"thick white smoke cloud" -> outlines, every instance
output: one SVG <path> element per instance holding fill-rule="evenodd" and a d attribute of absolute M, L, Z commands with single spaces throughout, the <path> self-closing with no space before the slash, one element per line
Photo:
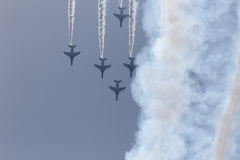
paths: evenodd
<path fill-rule="evenodd" d="M 73 35 L 74 21 L 75 7 L 76 3 L 75 5 L 75 0 L 69 0 L 68 5 L 68 15 L 69 29 L 69 42 L 71 46 L 72 44 Z"/>
<path fill-rule="evenodd" d="M 188 32 L 185 27 L 191 24 L 184 24 L 185 17 L 183 12 L 186 2 L 181 0 L 169 1 L 150 0 L 152 1 L 146 1 L 144 13 L 144 29 L 150 39 L 150 44 L 143 50 L 143 54 L 137 58 L 140 65 L 137 72 L 137 76 L 133 85 L 133 92 L 135 100 L 139 103 L 143 110 L 143 114 L 140 124 L 140 130 L 137 135 L 137 140 L 136 144 L 132 150 L 126 154 L 126 160 L 140 160 L 144 159 L 155 160 L 159 160 L 163 156 L 174 159 L 184 156 L 185 152 L 184 142 L 175 131 L 177 122 L 181 119 L 180 115 L 184 112 L 189 102 L 184 100 L 188 93 L 188 86 L 184 85 L 186 77 L 185 72 L 187 68 L 192 64 L 187 58 L 192 56 L 188 52 L 188 46 L 192 45 L 188 38 Z M 164 6 L 166 11 L 163 16 L 160 15 L 160 8 Z M 161 25 L 164 24 L 164 33 L 162 33 Z M 162 20 L 161 17 L 165 17 Z"/>
<path fill-rule="evenodd" d="M 149 0 L 144 5 L 144 12 L 143 25 L 149 40 L 149 44 L 143 49 L 141 54 L 137 58 L 137 62 L 140 66 L 137 71 L 136 77 L 132 85 L 132 90 L 134 98 L 142 108 L 142 112 L 139 124 L 139 130 L 136 136 L 136 143 L 132 149 L 126 155 L 126 160 L 159 160 L 163 159 L 170 160 L 212 160 L 214 153 L 214 143 L 221 116 L 227 104 L 232 79 L 234 70 L 234 59 L 237 49 L 237 36 L 239 32 L 236 0 L 221 1 L 217 0 L 203 0 L 199 1 L 183 0 Z"/>
<path fill-rule="evenodd" d="M 237 123 L 235 122 L 239 122 L 236 118 L 238 109 L 239 111 L 240 109 L 240 80 L 240 47 L 239 47 L 236 58 L 236 65 L 237 63 L 236 71 L 234 75 L 233 83 L 227 108 L 226 109 L 219 128 L 218 130 L 218 134 L 215 145 L 215 153 L 214 158 L 215 160 L 236 159 L 237 157 L 234 158 L 235 154 L 238 153 L 238 157 L 240 152 L 236 152 L 236 149 L 240 147 L 240 143 L 235 143 L 239 141 L 238 140 L 230 137 L 237 137 L 232 135 L 235 133 L 231 134 L 233 132 L 234 128 Z M 236 15 L 238 18 L 238 24 L 240 21 L 240 16 L 239 11 L 240 7 L 238 1 L 235 1 L 231 4 L 233 5 L 232 9 L 234 10 Z M 240 41 L 238 41 L 238 44 L 240 44 Z M 240 34 L 237 35 L 240 36 Z"/>
<path fill-rule="evenodd" d="M 230 134 L 233 130 L 236 118 L 235 117 L 236 114 L 239 106 L 240 96 L 240 53 L 238 53 L 237 62 L 237 70 L 234 76 L 234 79 L 232 89 L 230 96 L 229 102 L 228 103 L 228 107 L 227 107 L 222 120 L 221 119 L 221 124 L 219 128 L 218 133 L 217 139 L 215 145 L 215 149 L 214 160 L 223 160 L 228 159 L 227 156 L 227 150 L 230 146 Z"/>

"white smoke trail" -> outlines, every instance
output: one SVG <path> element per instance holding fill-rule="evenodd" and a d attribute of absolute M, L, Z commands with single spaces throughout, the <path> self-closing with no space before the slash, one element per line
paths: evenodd
<path fill-rule="evenodd" d="M 144 48 L 141 55 L 137 57 L 137 62 L 140 66 L 137 71 L 136 77 L 132 85 L 133 96 L 142 108 L 142 112 L 139 124 L 140 129 L 137 134 L 136 143 L 130 152 L 126 153 L 126 160 L 159 160 L 163 157 L 167 160 L 210 160 L 214 154 L 212 150 L 217 129 L 217 124 L 226 105 L 230 86 L 229 83 L 233 73 L 237 36 L 239 31 L 237 21 L 235 3 L 237 1 L 231 0 L 226 1 L 212 0 L 191 1 L 189 0 L 175 0 L 171 1 L 163 0 L 151 0 L 146 2 L 144 13 L 143 25 L 147 35 L 150 38 L 149 45 Z M 160 11 L 162 7 L 164 10 Z"/>
<path fill-rule="evenodd" d="M 74 21 L 75 7 L 75 0 L 69 0 L 68 5 L 68 14 L 69 28 L 69 42 L 71 46 L 72 44 L 73 35 Z"/>
<path fill-rule="evenodd" d="M 130 57 L 132 57 L 133 51 L 134 41 L 135 37 L 135 33 L 136 27 L 135 26 L 136 24 L 137 4 L 136 0 L 129 0 L 129 51 Z"/>
<path fill-rule="evenodd" d="M 122 9 L 122 0 L 119 0 L 119 5 Z"/>
<path fill-rule="evenodd" d="M 106 4 L 106 0 L 99 0 L 98 3 L 98 17 L 99 23 L 98 27 L 99 37 L 99 43 L 100 53 L 100 57 L 103 58 L 104 46 L 105 30 L 105 22 L 106 8 L 105 10 Z"/>

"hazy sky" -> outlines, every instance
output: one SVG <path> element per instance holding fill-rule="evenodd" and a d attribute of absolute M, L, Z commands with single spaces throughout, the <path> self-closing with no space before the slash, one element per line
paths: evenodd
<path fill-rule="evenodd" d="M 92 160 L 123 160 L 126 151 L 130 150 L 134 142 L 134 134 L 137 130 L 137 122 L 139 110 L 131 95 L 129 72 L 121 63 L 128 62 L 128 20 L 125 20 L 121 29 L 119 27 L 119 21 L 111 14 L 114 12 L 118 13 L 118 0 L 109 0 L 107 4 L 106 29 L 104 57 L 108 58 L 105 64 L 112 64 L 111 68 L 105 72 L 104 79 L 100 79 L 100 72 L 92 64 L 100 63 L 99 59 L 97 1 L 83 0 L 76 0 L 76 7 L 73 43 L 77 45 L 76 50 L 82 52 L 74 61 L 74 65 L 70 67 L 70 60 L 62 51 L 69 51 L 68 44 L 68 0 L 60 1 L 50 0 L 0 0 L 0 20 L 1 24 L 0 31 L 0 72 L 1 76 L 0 81 L 0 160 L 77 160 L 81 159 Z M 134 51 L 134 56 L 140 51 L 146 40 L 141 24 L 141 6 L 144 1 L 140 1 L 138 13 L 136 36 Z M 114 79 L 123 79 L 122 85 L 128 88 L 120 94 L 118 103 L 116 102 L 114 93 L 108 89 L 108 85 L 115 85 Z M 124 0 L 122 6 L 128 6 L 128 1 Z"/>

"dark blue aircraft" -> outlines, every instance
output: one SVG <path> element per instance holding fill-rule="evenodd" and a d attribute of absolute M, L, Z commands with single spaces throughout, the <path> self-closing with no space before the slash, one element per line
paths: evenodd
<path fill-rule="evenodd" d="M 134 65 L 134 62 L 135 58 L 128 57 L 130 60 L 130 64 L 123 63 L 125 67 L 127 67 L 129 69 L 130 73 L 130 79 L 132 76 L 133 70 L 136 69 L 137 65 Z"/>
<path fill-rule="evenodd" d="M 73 61 L 74 57 L 75 57 L 81 53 L 79 52 L 74 52 L 74 47 L 75 49 L 76 45 L 67 45 L 71 48 L 70 52 L 64 52 L 64 54 L 68 56 L 69 58 L 70 56 L 71 64 L 72 65 L 73 65 Z"/>
<path fill-rule="evenodd" d="M 94 64 L 94 66 L 100 70 L 101 72 L 101 78 L 103 78 L 104 71 L 112 66 L 110 65 L 106 65 L 105 66 L 104 61 L 108 59 L 107 58 L 100 58 L 98 59 L 102 61 L 101 64 L 101 65 Z"/>
<path fill-rule="evenodd" d="M 120 89 L 119 84 L 121 81 L 121 80 L 116 81 L 118 80 L 114 80 L 115 84 L 116 82 L 116 87 L 109 86 L 110 89 L 115 92 L 116 96 L 116 102 L 118 100 L 118 96 L 121 91 L 125 90 L 126 87 L 121 87 Z"/>
<path fill-rule="evenodd" d="M 124 15 L 123 10 L 127 9 L 126 8 L 125 6 L 124 8 L 118 7 L 120 10 L 120 14 L 113 13 L 113 15 L 119 19 L 120 23 L 120 27 L 122 27 L 122 23 L 125 18 L 129 17 L 129 15 L 127 14 Z"/>

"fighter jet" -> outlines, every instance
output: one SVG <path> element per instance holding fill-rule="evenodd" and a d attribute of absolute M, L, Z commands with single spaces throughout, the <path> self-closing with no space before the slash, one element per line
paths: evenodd
<path fill-rule="evenodd" d="M 69 58 L 70 56 L 71 63 L 71 67 L 73 65 L 73 61 L 74 57 L 75 57 L 81 53 L 79 52 L 74 52 L 74 47 L 75 49 L 76 45 L 67 45 L 71 48 L 70 52 L 64 52 L 64 54 L 68 56 Z"/>
<path fill-rule="evenodd" d="M 134 62 L 135 58 L 128 57 L 130 60 L 130 64 L 123 63 L 123 65 L 129 69 L 130 73 L 130 79 L 132 76 L 133 70 L 136 69 L 137 65 L 134 65 Z"/>
<path fill-rule="evenodd" d="M 101 78 L 103 78 L 103 74 L 105 70 L 111 67 L 111 65 L 106 65 L 105 66 L 104 61 L 108 59 L 107 58 L 100 58 L 98 59 L 102 61 L 101 64 L 101 65 L 94 64 L 94 66 L 100 70 L 101 72 Z"/>
<path fill-rule="evenodd" d="M 116 83 L 116 87 L 109 86 L 110 89 L 115 92 L 116 96 L 116 102 L 118 100 L 118 96 L 121 91 L 125 90 L 126 87 L 119 87 L 119 83 L 123 80 L 117 80 L 119 81 L 115 80 L 113 81 Z"/>
<path fill-rule="evenodd" d="M 127 14 L 124 15 L 123 10 L 127 9 L 126 8 L 125 6 L 124 8 L 118 7 L 120 10 L 120 14 L 113 13 L 113 15 L 119 19 L 120 23 L 120 27 L 122 27 L 122 23 L 125 18 L 129 17 L 129 15 Z"/>

